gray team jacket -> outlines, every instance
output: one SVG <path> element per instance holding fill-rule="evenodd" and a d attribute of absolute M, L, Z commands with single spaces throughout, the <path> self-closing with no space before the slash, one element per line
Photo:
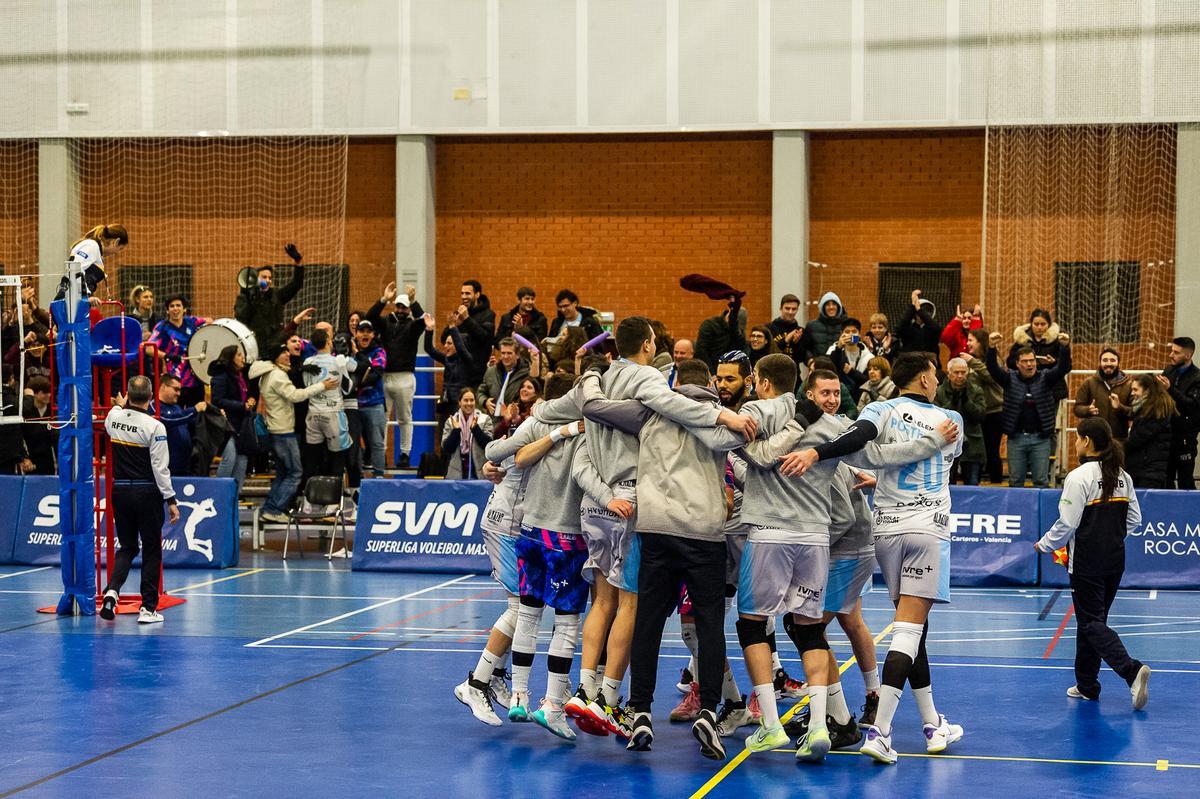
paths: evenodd
<path fill-rule="evenodd" d="M 871 508 L 863 491 L 854 488 L 858 481 L 854 470 L 846 464 L 840 464 L 831 486 L 830 559 L 855 559 L 874 554 Z"/>

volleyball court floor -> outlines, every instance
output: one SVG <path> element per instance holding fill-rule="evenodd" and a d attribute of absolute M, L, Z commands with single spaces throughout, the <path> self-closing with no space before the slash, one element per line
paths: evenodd
<path fill-rule="evenodd" d="M 231 571 L 168 571 L 168 587 L 189 601 L 166 611 L 162 626 L 140 627 L 133 617 L 59 619 L 34 613 L 59 595 L 58 568 L 0 567 L 0 711 L 6 735 L 0 755 L 0 797 L 141 795 L 171 797 L 303 796 L 588 797 L 790 796 L 799 791 L 835 796 L 1194 796 L 1200 795 L 1200 758 L 1194 729 L 1200 680 L 1200 592 L 1122 591 L 1111 617 L 1132 653 L 1154 667 L 1149 707 L 1135 715 L 1124 683 L 1106 670 L 1100 703 L 1068 700 L 1074 642 L 1073 620 L 1057 635 L 1070 599 L 1050 589 L 956 589 L 952 605 L 935 609 L 929 643 L 938 708 L 967 731 L 947 755 L 927 756 L 911 695 L 905 693 L 892 741 L 901 754 L 899 765 L 885 768 L 858 754 L 831 754 L 823 766 L 797 764 L 789 751 L 744 755 L 741 741 L 751 728 L 726 741 L 730 756 L 724 765 L 702 758 L 686 724 L 670 725 L 666 714 L 680 698 L 673 686 L 686 657 L 674 618 L 665 635 L 656 701 L 654 750 L 628 753 L 611 738 L 580 737 L 573 746 L 532 725 L 483 726 L 453 697 L 452 689 L 474 664 L 490 624 L 503 608 L 503 593 L 484 575 L 368 574 L 316 557 L 283 561 L 269 552 Z M 865 600 L 867 623 L 884 634 L 891 616 L 885 594 L 878 586 Z M 545 685 L 545 632 L 531 681 L 536 697 Z M 859 670 L 850 663 L 844 677 L 852 705 L 863 692 Z M 835 652 L 844 663 L 850 650 L 835 623 L 830 630 Z M 784 663 L 795 676 L 802 670 L 781 630 Z M 740 659 L 734 659 L 740 685 L 748 688 Z M 729 653 L 736 656 L 736 637 L 729 623 Z"/>

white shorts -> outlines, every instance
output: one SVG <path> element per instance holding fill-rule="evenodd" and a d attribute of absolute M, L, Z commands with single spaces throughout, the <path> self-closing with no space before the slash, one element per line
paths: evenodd
<path fill-rule="evenodd" d="M 588 558 L 583 569 L 584 577 L 594 584 L 597 574 L 619 590 L 636 593 L 638 568 L 640 561 L 640 543 L 635 532 L 636 513 L 628 519 L 624 519 L 585 495 L 580 507 L 581 529 L 586 538 L 588 550 Z M 636 497 L 635 484 L 631 481 L 618 484 L 614 489 L 614 497 L 634 502 Z"/>
<path fill-rule="evenodd" d="M 325 443 L 329 452 L 341 452 L 350 448 L 352 443 L 348 430 L 348 426 L 345 413 L 341 411 L 333 412 L 314 411 L 310 410 L 306 418 L 305 441 L 309 444 L 316 444 Z"/>
<path fill-rule="evenodd" d="M 838 614 L 853 612 L 859 600 L 870 592 L 875 564 L 874 556 L 869 555 L 858 558 L 830 560 L 824 607 L 825 612 Z"/>
<path fill-rule="evenodd" d="M 481 527 L 487 553 L 492 566 L 492 577 L 510 594 L 519 595 L 519 586 L 516 547 L 517 536 L 503 533 L 485 527 Z"/>
<path fill-rule="evenodd" d="M 901 595 L 930 599 L 937 603 L 948 603 L 950 599 L 950 542 L 927 533 L 905 533 L 878 537 L 875 541 L 875 554 L 892 601 L 896 603 Z"/>
<path fill-rule="evenodd" d="M 796 544 L 746 541 L 741 561 L 738 594 L 738 613 L 760 616 L 773 616 L 789 612 L 808 618 L 817 619 L 822 618 L 824 590 L 828 574 L 829 547 L 812 544 Z"/>

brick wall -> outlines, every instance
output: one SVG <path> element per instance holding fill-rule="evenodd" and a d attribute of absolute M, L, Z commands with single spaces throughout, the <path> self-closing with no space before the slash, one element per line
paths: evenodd
<path fill-rule="evenodd" d="M 694 337 L 701 320 L 720 311 L 721 304 L 679 289 L 678 278 L 692 272 L 707 274 L 749 292 L 746 303 L 752 320 L 768 320 L 771 312 L 770 287 L 771 142 L 769 136 L 746 134 L 729 136 L 458 138 L 440 139 L 437 144 L 437 255 L 439 316 L 456 303 L 462 279 L 478 278 L 499 313 L 513 307 L 516 288 L 528 284 L 538 292 L 538 306 L 552 318 L 556 291 L 568 286 L 587 304 L 622 316 L 638 313 L 661 319 L 676 336 Z"/>
<path fill-rule="evenodd" d="M 386 284 L 395 278 L 395 140 L 391 138 L 355 139 L 350 140 L 347 168 L 347 192 L 344 255 L 345 262 L 350 265 L 350 308 L 365 311 L 378 298 Z"/>
<path fill-rule="evenodd" d="M 0 141 L 0 262 L 8 274 L 33 273 L 38 272 L 38 221 L 37 142 L 28 140 Z"/>

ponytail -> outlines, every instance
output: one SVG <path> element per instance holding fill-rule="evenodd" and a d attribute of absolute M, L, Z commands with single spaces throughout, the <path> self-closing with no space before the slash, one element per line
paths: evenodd
<path fill-rule="evenodd" d="M 117 224 L 99 225 L 86 232 L 82 238 L 74 243 L 73 248 L 89 238 L 103 247 L 104 241 L 115 241 L 123 246 L 128 245 L 129 235 L 124 226 Z"/>
<path fill-rule="evenodd" d="M 1124 456 L 1122 444 L 1113 438 L 1109 424 L 1102 417 L 1090 417 L 1078 423 L 1077 434 L 1090 440 L 1100 463 L 1102 479 L 1101 501 L 1106 502 L 1111 498 L 1116 489 L 1124 463 Z"/>

